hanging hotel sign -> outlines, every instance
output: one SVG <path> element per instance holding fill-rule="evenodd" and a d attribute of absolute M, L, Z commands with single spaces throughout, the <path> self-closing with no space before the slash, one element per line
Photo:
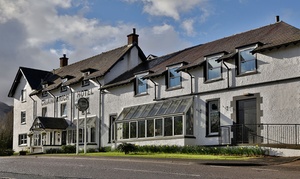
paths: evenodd
<path fill-rule="evenodd" d="M 86 111 L 89 107 L 89 101 L 85 98 L 81 98 L 79 99 L 78 100 L 77 106 L 79 110 L 80 111 Z"/>

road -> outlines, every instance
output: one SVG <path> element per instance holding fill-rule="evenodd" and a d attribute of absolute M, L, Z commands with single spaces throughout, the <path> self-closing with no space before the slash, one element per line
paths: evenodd
<path fill-rule="evenodd" d="M 227 163 L 223 162 L 219 163 L 215 161 L 208 162 L 200 161 L 176 160 L 135 159 L 109 158 L 74 157 L 59 157 L 37 156 L 15 156 L 13 157 L 0 157 L 0 179 L 46 179 L 61 178 L 72 179 L 76 178 L 87 179 L 95 178 L 116 179 L 120 178 L 125 179 L 129 178 L 132 179 L 181 179 L 208 178 L 206 179 L 225 178 L 235 179 L 246 178 L 282 178 L 287 179 L 300 178 L 300 168 L 293 165 L 264 166 L 249 164 L 239 165 L 232 162 Z"/>

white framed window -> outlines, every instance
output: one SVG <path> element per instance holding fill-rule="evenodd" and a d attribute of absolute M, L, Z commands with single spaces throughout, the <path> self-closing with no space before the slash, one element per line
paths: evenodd
<path fill-rule="evenodd" d="M 212 100 L 207 102 L 207 106 L 208 110 L 207 115 L 207 136 L 212 136 L 219 135 L 220 119 L 220 114 L 219 101 L 218 99 L 216 100 Z"/>
<path fill-rule="evenodd" d="M 115 121 L 117 117 L 116 115 L 110 115 L 109 118 L 109 132 L 108 139 L 108 143 L 114 142 L 115 138 Z"/>
<path fill-rule="evenodd" d="M 66 115 L 67 117 L 67 103 L 62 103 L 61 102 L 60 107 L 61 116 L 65 117 Z"/>
<path fill-rule="evenodd" d="M 26 89 L 22 89 L 24 90 L 21 90 L 21 102 L 26 102 Z"/>
<path fill-rule="evenodd" d="M 146 94 L 147 92 L 147 80 L 142 78 L 144 77 L 142 76 L 146 76 L 144 75 L 138 75 L 136 76 L 135 89 L 135 94 L 137 95 L 142 94 Z"/>
<path fill-rule="evenodd" d="M 178 72 L 177 69 L 181 66 L 176 66 L 174 67 L 170 67 L 168 68 L 167 77 L 166 84 L 167 82 L 167 89 L 179 87 L 181 87 L 181 72 Z"/>
<path fill-rule="evenodd" d="M 207 57 L 206 60 L 207 65 L 206 66 L 206 79 L 207 81 L 216 79 L 220 79 L 221 78 L 222 68 L 222 64 L 216 61 L 218 59 L 222 56 L 220 55 L 215 56 Z"/>
<path fill-rule="evenodd" d="M 60 91 L 62 92 L 66 92 L 68 90 L 67 86 L 61 86 Z"/>
<path fill-rule="evenodd" d="M 43 107 L 42 110 L 42 117 L 47 117 L 47 107 Z"/>
<path fill-rule="evenodd" d="M 254 54 L 252 54 L 252 52 L 256 46 L 251 46 L 251 47 L 240 49 L 239 48 L 238 65 L 238 74 L 244 74 L 250 72 L 256 72 L 257 68 L 257 64 L 256 55 Z"/>
<path fill-rule="evenodd" d="M 27 134 L 19 134 L 18 145 L 27 145 Z"/>
<path fill-rule="evenodd" d="M 21 124 L 26 124 L 26 111 L 21 111 Z"/>
<path fill-rule="evenodd" d="M 86 80 L 82 80 L 82 87 L 87 86 L 91 85 L 90 84 L 90 82 L 87 78 Z"/>

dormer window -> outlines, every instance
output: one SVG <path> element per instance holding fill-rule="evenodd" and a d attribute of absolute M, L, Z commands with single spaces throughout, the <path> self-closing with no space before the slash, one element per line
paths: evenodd
<path fill-rule="evenodd" d="M 47 97 L 48 96 L 48 92 L 47 91 L 43 91 L 42 93 L 42 97 Z"/>
<path fill-rule="evenodd" d="M 61 81 L 61 83 L 63 83 L 67 82 L 68 79 L 66 78 L 62 78 Z"/>
<path fill-rule="evenodd" d="M 85 78 L 89 76 L 90 75 L 90 71 L 84 71 L 86 72 L 82 72 L 82 76 Z"/>
<path fill-rule="evenodd" d="M 256 72 L 257 68 L 257 64 L 256 55 L 251 53 L 257 47 L 255 46 L 250 46 L 252 47 L 242 48 L 244 49 L 239 49 L 238 64 L 238 73 L 239 75 L 251 72 Z"/>
<path fill-rule="evenodd" d="M 219 79 L 221 78 L 222 68 L 222 64 L 216 61 L 223 55 L 214 55 L 216 56 L 211 56 L 206 58 L 206 64 L 207 62 L 206 69 L 206 81 L 212 80 Z"/>
<path fill-rule="evenodd" d="M 62 92 L 66 92 L 68 90 L 67 86 L 61 86 L 60 91 Z"/>
<path fill-rule="evenodd" d="M 90 82 L 87 78 L 87 80 L 83 80 L 82 83 L 82 87 L 87 86 L 91 85 L 90 84 Z"/>
<path fill-rule="evenodd" d="M 136 75 L 135 88 L 135 95 L 147 94 L 147 80 L 142 78 L 147 74 L 143 74 L 141 75 Z"/>
<path fill-rule="evenodd" d="M 172 67 L 168 67 L 167 76 L 166 81 L 167 89 L 178 88 L 176 87 L 181 87 L 181 73 L 177 71 L 180 66 L 174 66 Z"/>

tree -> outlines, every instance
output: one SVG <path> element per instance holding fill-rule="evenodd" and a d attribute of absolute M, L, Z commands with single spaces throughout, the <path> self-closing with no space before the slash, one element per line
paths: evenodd
<path fill-rule="evenodd" d="M 12 149 L 13 135 L 13 110 L 11 110 L 3 116 L 0 120 L 0 149 Z"/>

